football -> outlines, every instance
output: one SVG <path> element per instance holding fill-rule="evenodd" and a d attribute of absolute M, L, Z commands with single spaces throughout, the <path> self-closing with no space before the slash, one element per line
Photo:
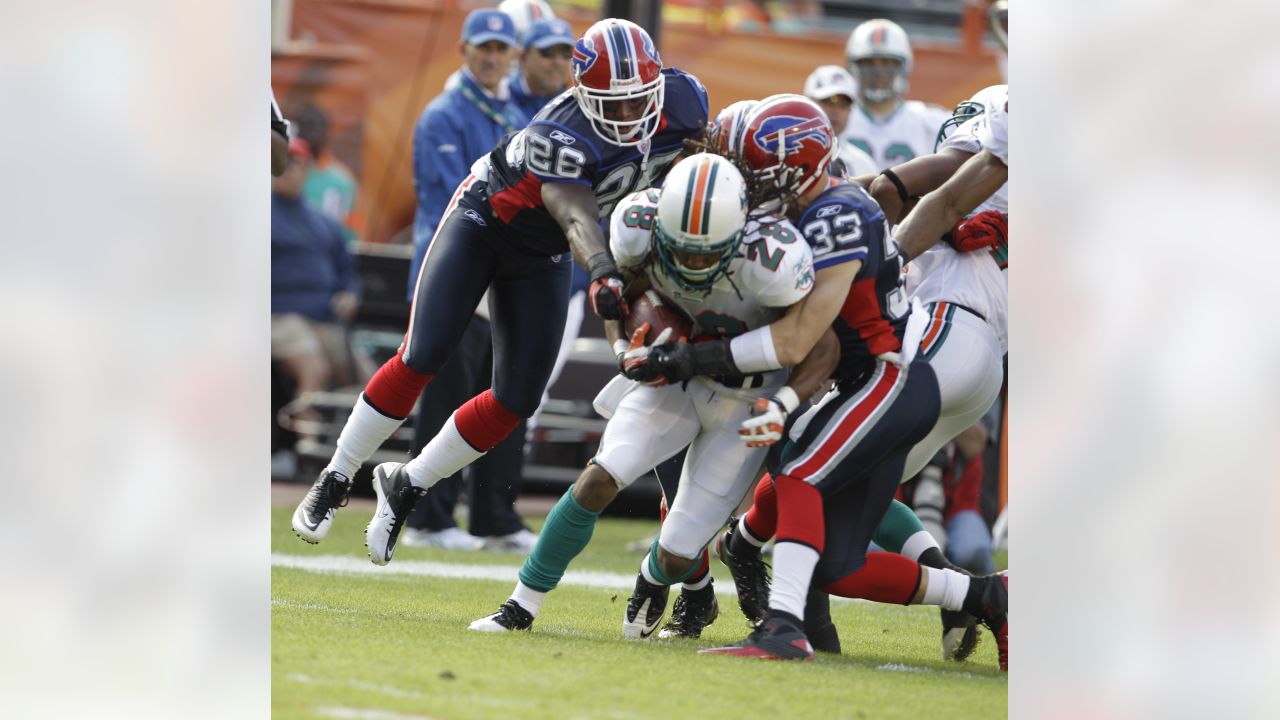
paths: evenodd
<path fill-rule="evenodd" d="M 636 329 L 647 321 L 650 326 L 650 330 L 645 338 L 645 343 L 651 343 L 665 328 L 672 328 L 671 340 L 675 341 L 681 337 L 692 338 L 696 322 L 687 312 L 674 301 L 654 289 L 650 289 L 629 302 L 629 313 L 623 322 L 626 335 L 628 339 Z"/>

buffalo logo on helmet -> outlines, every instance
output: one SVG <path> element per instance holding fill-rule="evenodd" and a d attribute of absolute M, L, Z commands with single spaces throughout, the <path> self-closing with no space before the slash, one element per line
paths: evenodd
<path fill-rule="evenodd" d="M 574 74 L 579 75 L 587 73 L 595 63 L 599 55 L 595 47 L 595 43 L 590 36 L 584 36 L 577 41 L 574 47 L 572 59 Z"/>
<path fill-rule="evenodd" d="M 767 117 L 753 135 L 753 140 L 757 147 L 771 155 L 779 155 L 780 143 L 785 143 L 784 151 L 787 156 L 800 152 L 807 142 L 818 142 L 822 148 L 830 148 L 830 138 L 824 130 L 827 121 L 822 117 L 806 118 L 784 115 Z"/>
<path fill-rule="evenodd" d="M 603 21 L 592 27 L 575 45 L 572 59 L 574 75 L 581 78 L 591 75 L 589 85 L 600 89 L 646 83 L 652 80 L 651 75 L 662 66 L 651 37 L 639 27 L 630 22 L 612 19 Z"/>

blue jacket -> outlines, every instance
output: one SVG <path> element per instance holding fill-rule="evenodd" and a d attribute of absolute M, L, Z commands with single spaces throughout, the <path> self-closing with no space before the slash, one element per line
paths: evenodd
<path fill-rule="evenodd" d="M 409 276 L 408 296 L 411 301 L 419 270 L 428 246 L 459 183 L 466 177 L 473 162 L 493 149 L 504 135 L 525 125 L 529 119 L 509 100 L 497 100 L 487 97 L 471 75 L 464 71 L 458 73 L 459 83 L 435 98 L 426 106 L 415 127 L 413 143 L 413 167 L 417 201 L 413 238 L 414 253 Z M 465 95 L 469 93 L 483 101 L 508 121 L 505 127 L 494 120 Z"/>
<path fill-rule="evenodd" d="M 359 286 L 354 261 L 344 242 L 341 225 L 306 205 L 300 200 L 273 195 L 271 209 L 271 314 L 297 313 L 314 320 L 324 322 L 337 321 L 329 306 L 333 295 L 344 290 L 358 292 Z"/>
<path fill-rule="evenodd" d="M 512 101 L 523 113 L 530 120 L 549 102 L 557 96 L 559 92 L 548 95 L 536 95 L 529 90 L 522 71 L 518 69 L 509 79 L 509 84 Z"/>

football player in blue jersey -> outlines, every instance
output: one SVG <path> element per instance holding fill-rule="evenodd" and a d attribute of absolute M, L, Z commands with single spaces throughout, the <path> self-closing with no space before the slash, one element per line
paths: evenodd
<path fill-rule="evenodd" d="M 831 180 L 826 172 L 834 146 L 830 124 L 814 104 L 801 96 L 785 95 L 763 99 L 734 127 L 730 147 L 767 183 L 773 183 L 782 203 L 812 247 L 817 271 L 814 291 L 777 322 L 727 341 L 653 347 L 648 353 L 651 373 L 677 382 L 702 374 L 762 372 L 798 362 L 829 327 L 834 329 L 842 347 L 835 391 L 793 426 L 773 483 L 778 508 L 773 582 L 767 613 L 753 634 L 737 645 L 704 651 L 776 659 L 812 659 L 812 648 L 802 628 L 810 584 L 842 595 L 865 590 L 856 572 L 865 566 L 867 546 L 889 507 L 910 448 L 928 433 L 937 417 L 939 403 L 936 376 L 925 361 L 913 359 L 925 318 L 912 316 L 900 281 L 901 259 L 879 206 L 859 185 Z M 1004 663 L 1007 644 L 1007 582 L 1002 578 L 971 578 L 951 570 L 924 567 L 897 555 L 883 574 L 907 589 L 898 602 L 920 602 L 969 611 L 993 627 Z M 770 397 L 749 429 L 777 440 L 787 417 L 799 404 L 795 398 Z M 733 552 L 732 538 L 721 546 Z"/>
<path fill-rule="evenodd" d="M 707 121 L 707 92 L 694 76 L 664 67 L 647 32 L 630 21 L 609 18 L 594 24 L 574 46 L 573 85 L 544 108 L 525 129 L 502 138 L 492 152 L 476 160 L 454 194 L 419 272 L 407 333 L 398 353 L 377 371 L 357 401 L 338 440 L 336 452 L 294 514 L 292 525 L 300 538 L 315 544 L 329 532 L 336 508 L 345 505 L 354 473 L 400 425 L 434 372 L 447 360 L 485 290 L 489 288 L 494 350 L 494 381 L 491 388 L 463 404 L 416 458 L 406 464 L 385 462 L 374 469 L 373 486 L 379 502 L 365 533 L 369 556 L 379 566 L 391 560 L 406 514 L 429 487 L 483 456 L 537 408 L 558 351 L 565 319 L 573 258 L 587 270 L 592 282 L 587 295 L 594 313 L 605 319 L 620 320 L 626 312 L 622 276 L 608 252 L 600 224 L 619 199 L 659 178 L 681 152 L 685 140 L 701 135 Z M 553 512 L 571 512 L 572 498 L 567 494 Z"/>

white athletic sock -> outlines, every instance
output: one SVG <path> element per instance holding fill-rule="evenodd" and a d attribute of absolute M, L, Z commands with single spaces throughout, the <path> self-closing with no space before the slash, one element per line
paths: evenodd
<path fill-rule="evenodd" d="M 748 543 L 758 548 L 764 545 L 767 539 L 758 539 L 751 533 L 746 524 L 745 517 L 745 513 L 738 521 L 738 534 Z"/>
<path fill-rule="evenodd" d="M 663 583 L 652 576 L 649 564 L 650 558 L 650 553 L 647 553 L 642 560 L 640 566 L 640 572 L 646 581 L 653 585 L 661 586 Z"/>
<path fill-rule="evenodd" d="M 420 454 L 409 462 L 406 468 L 412 483 L 415 487 L 429 488 L 445 477 L 450 477 L 485 454 L 471 446 L 461 435 L 457 428 L 452 414 L 439 433 L 429 441 Z"/>
<path fill-rule="evenodd" d="M 930 548 L 937 548 L 941 549 L 936 539 L 926 530 L 919 530 L 907 539 L 903 546 L 900 554 L 908 558 L 918 562 L 921 555 Z"/>
<path fill-rule="evenodd" d="M 969 588 L 970 577 L 949 569 L 939 569 L 921 566 L 927 574 L 928 584 L 921 605 L 936 605 L 948 610 L 958 611 L 963 609 L 963 602 Z"/>
<path fill-rule="evenodd" d="M 523 608 L 536 618 L 539 613 L 540 607 L 547 594 L 533 589 L 518 581 L 515 589 L 509 599 L 514 600 Z"/>
<path fill-rule="evenodd" d="M 325 471 L 338 471 L 349 478 L 354 477 L 355 473 L 394 432 L 404 421 L 381 414 L 361 396 L 355 404 L 349 417 L 337 441 L 337 449 Z"/>
<path fill-rule="evenodd" d="M 710 571 L 703 576 L 703 578 L 695 583 L 686 582 L 682 584 L 683 589 L 691 591 L 699 590 L 707 586 L 711 582 L 712 576 Z"/>
<path fill-rule="evenodd" d="M 776 543 L 774 548 L 773 577 L 769 601 L 769 609 L 787 612 L 802 620 L 809 587 L 819 555 L 812 547 L 798 543 L 785 541 Z"/>

